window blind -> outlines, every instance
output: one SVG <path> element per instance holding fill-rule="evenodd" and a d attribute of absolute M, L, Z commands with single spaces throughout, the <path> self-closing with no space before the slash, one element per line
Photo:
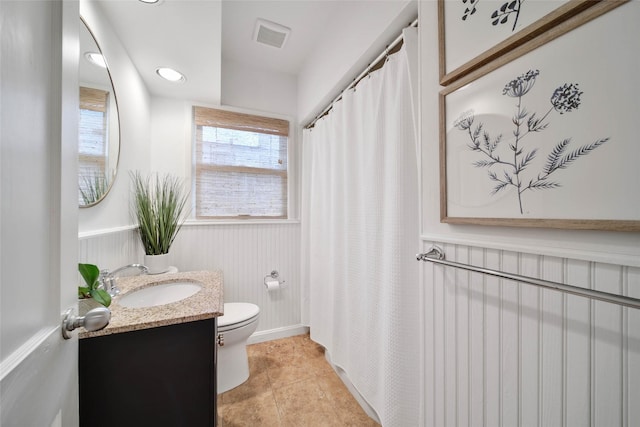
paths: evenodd
<path fill-rule="evenodd" d="M 194 107 L 194 115 L 196 125 L 222 128 L 261 133 L 288 137 L 289 133 L 289 122 L 285 120 L 266 117 L 217 109 L 200 107 Z"/>
<path fill-rule="evenodd" d="M 90 204 L 100 199 L 108 187 L 108 178 L 106 172 L 106 158 L 108 147 L 108 112 L 109 92 L 95 88 L 80 87 L 79 98 L 80 113 L 79 122 L 79 203 L 85 205 Z"/>
<path fill-rule="evenodd" d="M 80 87 L 80 110 L 88 110 L 105 113 L 107 110 L 107 102 L 108 92 L 103 90 L 91 88 L 84 87 Z"/>
<path fill-rule="evenodd" d="M 287 150 L 289 130 L 289 122 L 285 120 L 203 107 L 194 107 L 195 147 L 195 209 L 197 218 L 287 218 L 287 198 L 288 190 L 287 167 Z"/>

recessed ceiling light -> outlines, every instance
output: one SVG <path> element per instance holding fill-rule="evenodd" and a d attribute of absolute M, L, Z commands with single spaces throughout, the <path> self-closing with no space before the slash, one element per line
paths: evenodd
<path fill-rule="evenodd" d="M 171 68 L 163 67 L 159 67 L 161 68 L 156 69 L 156 73 L 161 77 L 169 81 L 174 82 L 182 82 L 186 80 L 185 76 L 179 72 Z"/>
<path fill-rule="evenodd" d="M 158 4 L 162 2 L 162 0 L 138 0 L 141 2 L 147 4 Z"/>
<path fill-rule="evenodd" d="M 87 60 L 91 63 L 97 66 L 104 68 L 107 68 L 106 63 L 102 54 L 95 52 L 86 52 L 84 55 Z"/>

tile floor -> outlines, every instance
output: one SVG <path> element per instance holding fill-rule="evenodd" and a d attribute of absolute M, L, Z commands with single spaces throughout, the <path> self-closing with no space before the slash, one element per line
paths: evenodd
<path fill-rule="evenodd" d="M 379 426 L 362 409 L 333 370 L 325 360 L 323 348 L 312 341 L 308 334 L 251 345 L 247 347 L 250 369 L 250 379 L 238 387 L 218 396 L 218 427 L 239 427 L 243 426 L 258 427 L 331 427 L 356 426 L 360 427 Z"/>

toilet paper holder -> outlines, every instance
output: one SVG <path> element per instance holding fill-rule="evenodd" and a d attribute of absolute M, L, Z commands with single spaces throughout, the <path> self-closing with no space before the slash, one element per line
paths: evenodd
<path fill-rule="evenodd" d="M 277 270 L 273 270 L 268 274 L 264 276 L 263 282 L 266 288 L 267 287 L 268 287 L 267 281 L 273 280 L 277 280 L 280 287 L 281 288 L 285 286 L 285 280 L 281 279 L 279 274 Z"/>

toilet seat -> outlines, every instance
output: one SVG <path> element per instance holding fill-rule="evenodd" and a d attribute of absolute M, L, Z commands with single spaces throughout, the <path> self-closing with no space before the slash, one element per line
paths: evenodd
<path fill-rule="evenodd" d="M 260 311 L 257 305 L 250 303 L 224 303 L 224 315 L 218 318 L 218 331 L 223 332 L 230 331 L 250 324 L 256 321 Z"/>

